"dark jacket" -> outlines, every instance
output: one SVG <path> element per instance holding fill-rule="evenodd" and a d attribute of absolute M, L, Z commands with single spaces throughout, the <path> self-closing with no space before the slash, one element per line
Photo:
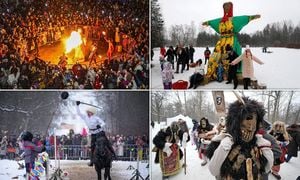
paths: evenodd
<path fill-rule="evenodd" d="M 298 150 L 300 147 L 300 129 L 299 127 L 297 128 L 287 128 L 287 130 L 289 134 L 291 137 L 290 142 L 287 147 L 288 149 L 287 155 L 288 154 L 290 156 L 297 157 Z"/>

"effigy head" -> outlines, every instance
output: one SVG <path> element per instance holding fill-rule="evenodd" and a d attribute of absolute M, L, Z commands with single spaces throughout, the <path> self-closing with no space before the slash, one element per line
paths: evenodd
<path fill-rule="evenodd" d="M 229 16 L 227 17 L 232 17 L 233 15 L 233 3 L 231 2 L 227 2 L 223 4 L 224 15 Z"/>

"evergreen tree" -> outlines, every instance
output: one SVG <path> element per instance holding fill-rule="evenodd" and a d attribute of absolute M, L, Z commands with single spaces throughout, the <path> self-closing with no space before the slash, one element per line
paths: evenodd
<path fill-rule="evenodd" d="M 164 23 L 161 12 L 160 6 L 158 2 L 158 0 L 151 0 L 151 47 L 159 47 L 164 44 Z"/>

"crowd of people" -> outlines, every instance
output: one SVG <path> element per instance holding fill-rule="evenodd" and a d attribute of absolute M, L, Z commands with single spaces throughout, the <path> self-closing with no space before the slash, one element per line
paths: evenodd
<path fill-rule="evenodd" d="M 208 47 L 204 50 L 203 55 L 203 62 L 201 58 L 200 58 L 194 62 L 194 57 L 195 49 L 191 45 L 184 48 L 183 46 L 178 46 L 174 49 L 171 45 L 167 51 L 164 47 L 160 47 L 160 54 L 159 59 L 161 66 L 162 78 L 164 86 L 164 89 L 172 89 L 172 79 L 174 79 L 174 74 L 179 73 L 180 65 L 181 67 L 180 73 L 184 73 L 185 71 L 189 71 L 190 67 L 195 68 L 193 75 L 189 77 L 189 89 L 192 88 L 196 89 L 200 84 L 204 84 L 210 81 L 214 80 L 220 82 L 226 81 L 226 84 L 231 84 L 233 80 L 233 89 L 236 89 L 238 86 L 238 74 L 240 73 L 243 80 L 244 89 L 249 89 L 250 86 L 255 89 L 259 88 L 258 87 L 257 81 L 255 81 L 253 64 L 254 62 L 260 64 L 260 65 L 264 64 L 261 60 L 256 57 L 252 52 L 249 45 L 246 45 L 245 50 L 240 56 L 236 52 L 231 45 L 227 44 L 224 51 L 223 56 L 223 60 L 216 62 L 212 63 L 207 60 L 213 59 L 216 54 L 212 54 Z M 176 64 L 176 69 L 174 73 L 175 62 Z M 251 80 L 254 80 L 254 81 L 251 85 Z M 242 61 L 244 63 L 239 63 Z M 204 82 L 205 78 L 207 80 Z"/>
<path fill-rule="evenodd" d="M 222 177 L 230 177 L 233 179 L 242 179 L 246 177 L 256 179 L 266 179 L 270 173 L 277 179 L 281 179 L 280 170 L 280 164 L 287 163 L 294 157 L 298 157 L 300 149 L 300 124 L 287 125 L 282 121 L 276 121 L 272 124 L 267 121 L 263 120 L 265 112 L 263 106 L 256 101 L 244 97 L 241 102 L 237 101 L 231 104 L 228 111 L 227 117 L 220 117 L 219 121 L 215 124 L 211 123 L 205 116 L 199 120 L 193 119 L 193 126 L 190 135 L 192 141 L 192 145 L 195 145 L 201 160 L 202 158 L 201 166 L 208 164 L 211 174 L 217 178 Z M 154 136 L 153 141 L 157 155 L 154 161 L 156 163 L 161 163 L 161 169 L 164 178 L 179 173 L 180 168 L 185 166 L 185 161 L 178 161 L 183 158 L 182 150 L 184 146 L 178 143 L 184 141 L 183 133 L 184 131 L 180 126 L 180 122 L 174 121 L 166 128 L 161 130 Z M 256 169 L 249 169 L 252 164 Z M 240 108 L 246 109 L 241 111 Z M 179 163 L 183 163 L 182 167 Z"/>
<path fill-rule="evenodd" d="M 88 159 L 89 150 L 89 143 L 88 137 L 86 133 L 81 134 L 77 133 L 75 134 L 73 130 L 69 130 L 71 131 L 66 135 L 56 136 L 56 141 L 57 147 L 61 150 L 57 152 L 59 152 L 60 158 L 65 159 Z M 149 153 L 147 152 L 149 141 L 147 135 L 139 136 L 135 136 L 115 135 L 107 133 L 107 136 L 115 152 L 117 157 L 121 160 L 131 160 L 136 159 L 137 149 L 139 148 L 143 149 L 143 153 Z M 0 138 L 0 159 L 14 159 L 18 157 L 22 152 L 19 146 L 18 137 L 14 135 L 2 135 Z M 54 158 L 54 137 L 53 135 L 45 137 L 38 134 L 34 134 L 33 142 L 38 146 L 45 144 L 46 152 L 49 154 L 50 158 Z M 148 155 L 144 154 L 142 158 L 148 157 Z M 132 151 L 132 159 L 129 158 Z"/>
<path fill-rule="evenodd" d="M 18 3 L 11 1 L 1 1 L 0 13 L 3 15 L 0 19 L 0 65 L 1 69 L 0 74 L 0 88 L 31 89 L 60 89 L 64 88 L 81 89 L 111 89 L 115 88 L 124 89 L 129 89 L 133 88 L 138 89 L 148 88 L 149 83 L 148 54 L 148 33 L 149 22 L 148 17 L 148 2 L 135 0 L 131 1 L 122 0 L 94 1 L 90 0 L 86 1 L 81 0 L 77 1 L 42 0 L 37 2 L 32 0 L 19 0 Z M 107 38 L 116 47 L 122 48 L 115 48 L 115 55 L 98 65 L 91 67 L 85 67 L 81 65 L 73 66 L 72 68 L 64 69 L 55 64 L 47 63 L 48 59 L 41 59 L 38 57 L 40 48 L 44 45 L 51 44 L 60 40 L 65 31 L 69 29 L 76 29 L 81 28 L 85 31 L 86 38 L 99 44 L 106 42 Z M 118 38 L 114 37 L 118 32 Z"/>

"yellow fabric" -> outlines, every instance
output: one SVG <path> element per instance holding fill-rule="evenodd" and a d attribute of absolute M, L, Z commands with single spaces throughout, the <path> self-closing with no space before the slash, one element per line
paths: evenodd
<path fill-rule="evenodd" d="M 217 77 L 217 72 L 216 72 L 218 65 L 220 62 L 221 61 L 223 63 L 225 71 L 225 74 L 228 70 L 228 66 L 229 66 L 227 61 L 225 61 L 227 57 L 226 50 L 226 45 L 228 44 L 231 46 L 233 46 L 234 40 L 233 28 L 233 24 L 231 20 L 229 20 L 225 22 L 220 22 L 219 31 L 221 35 L 221 36 L 216 45 L 213 53 L 209 59 L 208 66 L 207 74 L 206 75 L 209 81 L 215 80 Z"/>

